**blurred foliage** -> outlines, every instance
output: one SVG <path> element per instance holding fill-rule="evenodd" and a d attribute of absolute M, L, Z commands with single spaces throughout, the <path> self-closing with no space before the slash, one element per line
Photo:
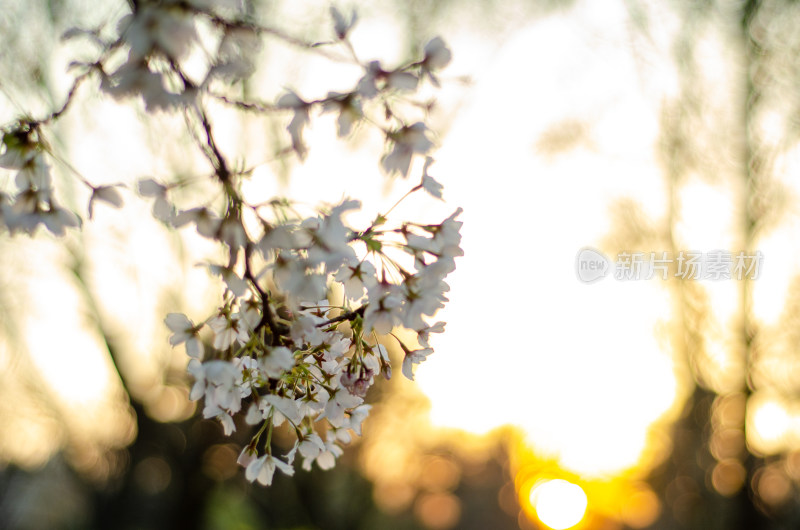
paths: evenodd
<path fill-rule="evenodd" d="M 734 240 L 745 250 L 756 251 L 762 238 L 797 212 L 796 198 L 788 196 L 781 183 L 781 160 L 797 147 L 798 41 L 795 30 L 800 19 L 796 2 L 751 0 L 737 3 L 711 0 L 703 2 L 671 2 L 680 23 L 672 51 L 679 77 L 677 95 L 663 104 L 661 131 L 661 152 L 667 184 L 668 216 L 654 220 L 628 201 L 617 206 L 616 228 L 607 241 L 610 251 L 641 248 L 667 248 L 675 255 L 683 243 L 677 229 L 681 219 L 681 188 L 699 180 L 738 197 L 739 206 L 731 213 L 739 228 Z M 738 282 L 738 307 L 734 313 L 735 322 L 718 322 L 705 287 L 696 282 L 673 279 L 670 290 L 674 303 L 671 344 L 676 359 L 689 370 L 696 384 L 685 404 L 683 414 L 673 427 L 671 456 L 652 472 L 650 480 L 666 507 L 652 529 L 776 529 L 800 527 L 800 501 L 797 476 L 793 471 L 796 447 L 767 451 L 759 446 L 752 418 L 764 393 L 781 396 L 789 410 L 798 404 L 796 380 L 789 388 L 776 382 L 781 373 L 794 372 L 798 343 L 781 341 L 784 333 L 794 334 L 798 316 L 791 292 L 782 318 L 789 326 L 763 326 L 753 311 L 753 280 Z M 729 369 L 724 375 L 713 358 L 712 343 L 724 336 Z M 648 35 L 657 23 L 631 3 L 640 35 Z"/>

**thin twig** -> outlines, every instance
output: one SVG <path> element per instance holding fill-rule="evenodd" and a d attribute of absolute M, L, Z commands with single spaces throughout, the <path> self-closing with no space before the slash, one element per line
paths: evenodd
<path fill-rule="evenodd" d="M 248 243 L 245 247 L 245 257 L 244 261 L 245 269 L 245 278 L 251 283 L 261 297 L 263 314 L 261 319 L 254 329 L 254 333 L 258 333 L 264 326 L 268 326 L 271 333 L 271 344 L 276 347 L 280 342 L 280 336 L 288 331 L 285 326 L 282 326 L 276 322 L 272 312 L 269 295 L 259 284 L 256 278 L 253 274 L 250 264 L 250 259 L 253 249 L 252 243 Z"/>
<path fill-rule="evenodd" d="M 336 323 L 346 321 L 353 321 L 357 317 L 363 317 L 368 304 L 364 304 L 356 310 L 350 311 L 321 323 L 317 324 L 316 327 L 324 327 Z"/>

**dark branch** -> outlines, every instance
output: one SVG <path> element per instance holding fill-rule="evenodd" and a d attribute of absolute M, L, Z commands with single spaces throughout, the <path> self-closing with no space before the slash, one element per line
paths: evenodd
<path fill-rule="evenodd" d="M 336 323 L 346 321 L 353 321 L 357 317 L 363 317 L 368 304 L 364 304 L 356 310 L 350 311 L 321 323 L 317 324 L 317 327 L 324 327 Z"/>
<path fill-rule="evenodd" d="M 260 296 L 262 303 L 262 310 L 263 314 L 261 319 L 253 331 L 257 333 L 266 326 L 269 328 L 271 335 L 271 345 L 275 346 L 279 344 L 280 340 L 280 336 L 288 332 L 288 328 L 276 322 L 270 304 L 269 295 L 259 284 L 255 276 L 253 275 L 250 263 L 250 257 L 252 253 L 253 247 L 252 243 L 248 243 L 245 248 L 245 272 L 244 276 L 254 287 Z"/>

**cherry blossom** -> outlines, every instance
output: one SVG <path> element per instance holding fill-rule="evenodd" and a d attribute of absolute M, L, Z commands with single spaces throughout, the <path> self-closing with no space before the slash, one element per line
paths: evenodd
<path fill-rule="evenodd" d="M 438 85 L 435 75 L 450 62 L 452 54 L 440 37 L 428 41 L 420 55 L 400 64 L 361 61 L 349 38 L 358 17 L 331 6 L 330 36 L 326 42 L 309 43 L 255 18 L 235 0 L 138 0 L 118 22 L 116 35 L 91 62 L 76 64 L 75 84 L 63 106 L 38 121 L 25 116 L 2 128 L 0 168 L 12 176 L 0 191 L 0 230 L 33 235 L 41 224 L 56 237 L 81 226 L 81 216 L 61 205 L 50 166 L 63 162 L 48 140 L 52 124 L 68 110 L 80 84 L 93 82 L 102 95 L 144 106 L 145 116 L 163 112 L 182 118 L 206 169 L 179 178 L 161 174 L 139 175 L 135 182 L 96 185 L 69 164 L 65 168 L 88 193 L 87 214 L 92 219 L 97 202 L 122 208 L 128 186 L 152 204 L 152 215 L 168 229 L 181 229 L 181 236 L 194 237 L 189 228 L 216 244 L 217 252 L 201 263 L 219 287 L 216 303 L 195 323 L 182 313 L 170 312 L 164 320 L 172 347 L 184 344 L 192 386 L 189 394 L 204 418 L 216 421 L 226 436 L 245 428 L 250 439 L 238 458 L 248 481 L 271 485 L 276 468 L 292 476 L 295 455 L 300 453 L 303 468 L 331 469 L 354 436 L 361 436 L 371 408 L 370 391 L 379 379 L 392 376 L 391 348 L 403 351 L 402 374 L 413 380 L 415 367 L 433 353 L 430 336 L 444 331 L 444 322 L 430 323 L 447 301 L 447 278 L 456 268 L 456 258 L 462 256 L 460 209 L 439 223 L 421 223 L 392 217 L 392 210 L 368 213 L 372 223 L 351 221 L 364 206 L 358 199 L 344 198 L 310 210 L 279 196 L 256 204 L 241 185 L 254 171 L 220 137 L 212 107 L 220 105 L 261 118 L 289 119 L 285 132 L 281 129 L 282 156 L 304 160 L 310 147 L 304 141 L 305 130 L 320 113 L 336 113 L 337 136 L 346 140 L 355 127 L 371 128 L 385 140 L 386 151 L 379 162 L 385 174 L 407 177 L 412 173 L 414 157 L 426 157 L 418 182 L 399 200 L 441 200 L 443 186 L 429 174 L 434 146 L 424 107 L 410 99 L 427 79 Z M 357 69 L 352 90 L 326 90 L 303 98 L 289 89 L 272 104 L 242 98 L 236 83 L 251 79 L 259 67 L 258 54 L 268 37 Z M 285 457 L 274 457 L 273 433 L 284 428 L 295 444 Z M 398 337 L 415 337 L 420 349 L 406 344 Z M 187 193 L 203 180 L 203 193 Z M 88 32 L 76 29 L 68 33 L 76 39 Z"/>
<path fill-rule="evenodd" d="M 424 154 L 430 151 L 434 144 L 428 137 L 428 129 L 426 125 L 420 121 L 410 126 L 405 126 L 389 134 L 389 139 L 393 145 L 391 152 L 385 155 L 382 160 L 382 165 L 385 171 L 389 174 L 398 173 L 404 177 L 408 175 L 412 158 L 414 154 Z"/>
<path fill-rule="evenodd" d="M 250 482 L 256 481 L 263 485 L 271 485 L 275 470 L 278 469 L 285 474 L 290 476 L 294 474 L 294 469 L 287 463 L 270 455 L 264 455 L 253 460 L 247 465 L 245 475 Z"/>
<path fill-rule="evenodd" d="M 413 381 L 414 379 L 414 366 L 423 362 L 429 355 L 433 353 L 433 349 L 428 348 L 411 351 L 406 352 L 402 365 L 402 372 L 404 376 Z"/>
<path fill-rule="evenodd" d="M 169 340 L 170 344 L 174 346 L 185 343 L 186 352 L 188 356 L 197 359 L 202 359 L 204 350 L 203 345 L 197 334 L 201 326 L 196 326 L 184 315 L 180 313 L 169 313 L 165 319 L 165 324 L 173 333 Z"/>

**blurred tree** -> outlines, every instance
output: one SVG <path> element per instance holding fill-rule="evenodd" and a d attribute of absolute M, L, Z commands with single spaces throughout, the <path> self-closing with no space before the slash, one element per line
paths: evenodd
<path fill-rule="evenodd" d="M 751 254 L 782 226 L 790 226 L 797 211 L 785 182 L 788 156 L 797 149 L 797 99 L 798 42 L 795 30 L 800 12 L 795 2 L 749 0 L 745 2 L 670 2 L 680 26 L 671 47 L 679 81 L 676 95 L 663 104 L 660 146 L 667 184 L 668 216 L 664 221 L 650 219 L 629 202 L 618 206 L 624 213 L 608 245 L 616 251 L 661 246 L 676 256 L 687 249 L 687 234 L 706 227 L 686 225 L 684 198 L 687 187 L 700 181 L 713 187 L 720 197 L 736 197 L 729 211 L 710 210 L 702 222 L 714 227 L 720 224 L 712 216 L 721 215 L 736 227 L 732 244 Z M 676 357 L 689 370 L 696 383 L 673 430 L 673 449 L 668 459 L 652 473 L 651 480 L 666 507 L 653 529 L 775 529 L 800 527 L 800 499 L 797 495 L 798 479 L 792 464 L 798 447 L 794 441 L 766 450 L 754 421 L 765 395 L 779 402 L 791 412 L 797 403 L 797 381 L 785 376 L 796 369 L 797 342 L 785 340 L 787 334 L 794 336 L 798 317 L 791 290 L 779 324 L 767 324 L 754 311 L 754 292 L 757 282 L 747 276 L 738 283 L 738 308 L 732 308 L 730 320 L 721 314 L 710 285 L 677 277 L 673 261 L 671 288 L 674 306 L 671 344 Z M 644 36 L 650 34 L 655 24 L 644 7 L 630 4 L 631 17 Z M 721 242 L 729 240 L 723 231 L 716 233 Z M 714 358 L 724 351 L 723 365 Z M 787 258 L 767 255 L 766 260 Z"/>

